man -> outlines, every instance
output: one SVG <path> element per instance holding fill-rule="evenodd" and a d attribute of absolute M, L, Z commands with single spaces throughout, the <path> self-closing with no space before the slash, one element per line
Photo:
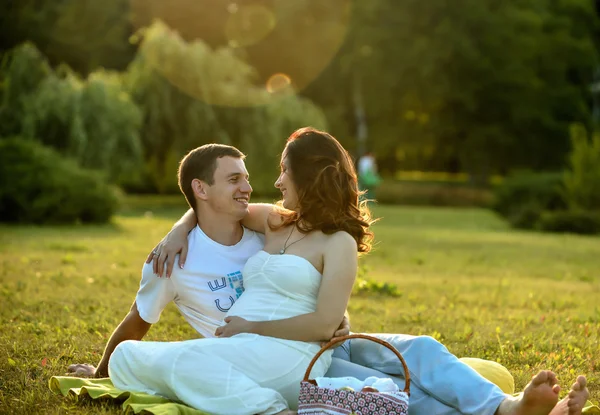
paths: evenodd
<path fill-rule="evenodd" d="M 180 187 L 192 209 L 194 226 L 188 235 L 188 258 L 185 267 L 167 268 L 171 278 L 158 278 L 151 264 L 144 264 L 139 291 L 129 313 L 110 337 L 101 360 L 97 368 L 90 365 L 71 365 L 68 370 L 75 375 L 103 377 L 108 376 L 108 362 L 116 346 L 124 340 L 141 340 L 169 302 L 174 301 L 186 320 L 203 336 L 210 337 L 216 335 L 227 336 L 227 325 L 221 326 L 223 316 L 243 292 L 242 268 L 247 259 L 264 247 L 261 236 L 241 226 L 240 221 L 247 213 L 251 189 L 241 151 L 229 146 L 211 144 L 192 150 L 182 161 L 178 175 Z M 556 402 L 555 379 L 551 373 L 543 372 L 536 377 L 521 400 L 510 400 L 494 385 L 484 379 L 448 352 L 445 347 L 431 337 L 399 335 L 378 335 L 398 349 L 407 361 L 412 380 L 410 406 L 410 414 L 481 414 L 546 415 Z M 326 377 L 354 376 L 363 379 L 369 376 L 390 377 L 402 387 L 404 383 L 402 366 L 391 352 L 373 343 L 353 340 L 344 344 L 336 350 L 334 361 Z M 162 268 L 157 268 L 168 256 L 163 252 L 152 252 L 158 258 L 153 265 L 162 274 Z M 348 332 L 348 328 L 343 324 L 336 336 Z"/>
<path fill-rule="evenodd" d="M 173 300 L 184 317 L 193 328 L 205 337 L 213 337 L 216 328 L 221 324 L 224 315 L 243 291 L 241 271 L 247 259 L 263 247 L 263 236 L 242 227 L 240 221 L 247 213 L 249 199 L 252 189 L 248 181 L 248 175 L 243 161 L 244 155 L 234 147 L 219 145 L 206 145 L 191 151 L 186 157 L 188 168 L 179 170 L 180 187 L 190 205 L 197 213 L 198 225 L 189 233 L 188 240 L 193 257 L 185 269 L 177 270 L 170 279 L 157 279 L 150 263 L 143 266 L 140 287 L 130 311 L 110 337 L 97 368 L 89 365 L 71 365 L 69 371 L 80 376 L 108 377 L 108 363 L 111 355 L 118 344 L 126 340 L 141 340 L 153 324 L 158 322 L 162 310 Z M 196 204 L 195 193 L 200 203 Z"/>

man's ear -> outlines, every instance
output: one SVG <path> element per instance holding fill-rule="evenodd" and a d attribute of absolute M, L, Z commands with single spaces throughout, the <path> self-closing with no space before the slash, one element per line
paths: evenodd
<path fill-rule="evenodd" d="M 208 199 L 207 190 L 208 185 L 204 182 L 198 179 L 193 179 L 191 185 L 194 193 L 196 197 L 202 200 L 206 200 Z"/>

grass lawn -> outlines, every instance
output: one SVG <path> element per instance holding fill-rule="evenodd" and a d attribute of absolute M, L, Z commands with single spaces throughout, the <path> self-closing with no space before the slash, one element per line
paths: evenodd
<path fill-rule="evenodd" d="M 600 401 L 600 238 L 569 235 L 554 235 L 512 231 L 488 210 L 413 208 L 378 206 L 373 212 L 383 219 L 374 226 L 378 244 L 373 252 L 360 260 L 367 278 L 396 284 L 401 296 L 394 297 L 373 293 L 353 297 L 349 306 L 354 331 L 426 334 L 438 338 L 457 356 L 472 356 L 496 360 L 510 369 L 520 390 L 541 367 L 556 370 L 562 384 L 568 388 L 577 373 L 587 374 L 594 402 Z M 46 386 L 49 376 L 64 374 L 69 363 L 98 362 L 109 335 L 129 309 L 137 290 L 142 262 L 149 251 L 185 209 L 182 197 L 169 199 L 151 198 L 129 198 L 128 205 L 109 225 L 60 227 L 0 226 L 0 413 L 30 414 L 35 413 L 120 413 L 119 407 L 108 403 L 77 403 L 52 394 Z M 195 337 L 195 333 L 184 321 L 173 306 L 169 306 L 159 323 L 150 330 L 147 340 L 181 340 Z"/>

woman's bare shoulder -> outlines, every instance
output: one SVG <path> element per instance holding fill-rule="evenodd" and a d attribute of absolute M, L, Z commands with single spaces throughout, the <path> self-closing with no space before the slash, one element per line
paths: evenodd
<path fill-rule="evenodd" d="M 332 246 L 330 245 L 334 245 L 348 249 L 352 249 L 356 251 L 357 247 L 357 243 L 354 237 L 346 231 L 340 230 L 330 234 L 325 235 L 327 245 Z"/>

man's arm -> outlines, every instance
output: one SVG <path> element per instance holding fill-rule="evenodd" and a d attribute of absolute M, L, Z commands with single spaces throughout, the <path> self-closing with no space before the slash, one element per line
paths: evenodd
<path fill-rule="evenodd" d="M 197 218 L 193 209 L 189 209 L 173 226 L 171 230 L 153 249 L 147 257 L 146 263 L 152 263 L 154 273 L 161 277 L 165 275 L 168 279 L 172 274 L 176 255 L 180 253 L 178 266 L 182 269 L 187 258 L 188 248 L 187 241 L 188 234 L 197 224 Z M 249 212 L 241 222 L 245 227 L 264 234 L 268 225 L 268 217 L 274 211 L 275 206 L 271 204 L 261 204 L 253 203 L 249 205 Z"/>
<path fill-rule="evenodd" d="M 69 373 L 77 376 L 102 378 L 103 377 L 108 377 L 108 365 L 110 357 L 117 346 L 122 342 L 128 340 L 140 340 L 146 335 L 152 324 L 148 323 L 141 318 L 137 309 L 136 303 L 134 302 L 128 314 L 118 326 L 112 334 L 106 346 L 101 360 L 96 369 L 94 366 L 86 364 L 78 364 L 70 365 L 68 369 Z"/>
<path fill-rule="evenodd" d="M 268 219 L 270 215 L 274 212 L 275 205 L 271 204 L 261 203 L 253 203 L 249 205 L 249 213 L 243 218 L 241 222 L 243 226 L 247 228 L 263 234 L 265 234 L 267 230 L 268 224 Z"/>
<path fill-rule="evenodd" d="M 108 377 L 108 365 L 110 357 L 117 345 L 126 340 L 140 340 L 146 335 L 152 325 L 143 320 L 140 316 L 137 309 L 136 303 L 134 302 L 129 313 L 127 315 L 115 330 L 111 336 L 106 346 L 101 360 L 96 370 L 95 377 Z"/>

